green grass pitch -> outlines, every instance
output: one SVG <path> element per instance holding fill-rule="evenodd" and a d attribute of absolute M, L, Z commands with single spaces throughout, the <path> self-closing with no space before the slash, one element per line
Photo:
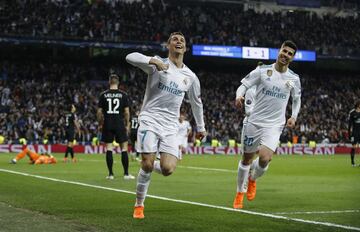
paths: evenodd
<path fill-rule="evenodd" d="M 107 169 L 104 156 L 77 154 L 78 163 L 62 163 L 62 154 L 55 155 L 60 162 L 55 165 L 29 165 L 27 158 L 20 160 L 16 165 L 8 164 L 14 154 L 0 154 L 0 231 L 137 231 L 169 232 L 176 231 L 275 231 L 341 231 L 360 230 L 360 167 L 351 167 L 349 155 L 327 156 L 274 156 L 267 173 L 258 180 L 258 192 L 255 200 L 251 202 L 245 201 L 244 211 L 236 211 L 231 209 L 236 189 L 236 172 L 239 156 L 211 155 L 186 155 L 172 176 L 166 177 L 153 173 L 148 194 L 156 196 L 145 200 L 145 220 L 136 220 L 132 218 L 133 207 L 135 199 L 135 181 L 125 181 L 122 177 L 122 168 L 119 155 L 114 156 L 115 180 L 106 180 Z M 139 162 L 131 161 L 130 172 L 136 176 L 139 169 Z M 273 218 L 280 215 L 283 218 Z M 200 207 L 199 203 L 206 204 Z"/>

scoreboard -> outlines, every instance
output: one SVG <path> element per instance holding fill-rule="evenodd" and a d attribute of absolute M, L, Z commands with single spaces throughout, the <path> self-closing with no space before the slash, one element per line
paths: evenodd
<path fill-rule="evenodd" d="M 278 53 L 279 49 L 274 48 L 258 47 L 250 47 L 242 46 L 244 47 L 233 46 L 209 45 L 192 45 L 192 55 L 197 56 L 205 56 L 224 57 L 242 59 L 246 59 L 269 60 L 276 60 Z M 316 62 L 316 52 L 307 50 L 298 50 L 295 56 L 294 61 L 303 61 Z"/>

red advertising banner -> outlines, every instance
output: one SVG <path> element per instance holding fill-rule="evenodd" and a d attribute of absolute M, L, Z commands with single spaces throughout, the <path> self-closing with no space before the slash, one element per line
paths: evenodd
<path fill-rule="evenodd" d="M 344 145 L 340 146 L 336 144 L 329 144 L 327 145 L 317 145 L 316 147 L 312 148 L 306 145 L 296 145 L 291 147 L 283 146 L 278 147 L 275 154 L 282 155 L 323 155 L 346 154 L 350 154 L 351 145 Z M 196 154 L 200 155 L 205 154 L 215 154 L 232 155 L 236 155 L 241 154 L 241 147 L 217 147 L 205 146 L 193 147 L 187 147 L 187 154 Z M 65 153 L 66 145 L 58 144 L 53 145 L 28 145 L 27 147 L 31 150 L 35 151 L 38 153 Z M 77 153 L 94 154 L 105 153 L 105 146 L 80 145 L 76 145 L 74 148 L 74 152 Z M 0 147 L 0 153 L 17 153 L 21 151 L 23 146 L 21 145 L 12 145 L 2 144 Z M 114 147 L 114 151 L 117 153 L 121 153 L 120 147 Z M 358 148 L 356 152 L 360 152 L 360 148 Z"/>

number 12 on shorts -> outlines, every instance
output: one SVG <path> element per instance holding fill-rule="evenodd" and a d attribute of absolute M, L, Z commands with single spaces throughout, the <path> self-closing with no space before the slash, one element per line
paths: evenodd
<path fill-rule="evenodd" d="M 248 146 L 252 146 L 253 142 L 254 139 L 249 137 L 245 135 L 244 140 L 244 145 Z"/>

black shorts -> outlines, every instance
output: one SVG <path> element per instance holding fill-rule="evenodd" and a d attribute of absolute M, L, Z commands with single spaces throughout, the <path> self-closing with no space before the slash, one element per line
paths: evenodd
<path fill-rule="evenodd" d="M 360 133 L 355 133 L 351 136 L 355 138 L 354 139 L 352 142 L 353 145 L 358 144 L 360 143 Z"/>
<path fill-rule="evenodd" d="M 124 127 L 122 128 L 104 128 L 102 132 L 102 142 L 108 143 L 112 143 L 114 140 L 118 143 L 120 144 L 128 141 L 128 138 L 126 129 Z"/>
<path fill-rule="evenodd" d="M 137 140 L 137 131 L 131 130 L 130 138 L 132 146 L 133 145 L 135 145 L 135 143 Z"/>
<path fill-rule="evenodd" d="M 73 142 L 74 138 L 75 132 L 74 130 L 67 130 L 66 133 L 66 140 L 69 142 Z"/>

